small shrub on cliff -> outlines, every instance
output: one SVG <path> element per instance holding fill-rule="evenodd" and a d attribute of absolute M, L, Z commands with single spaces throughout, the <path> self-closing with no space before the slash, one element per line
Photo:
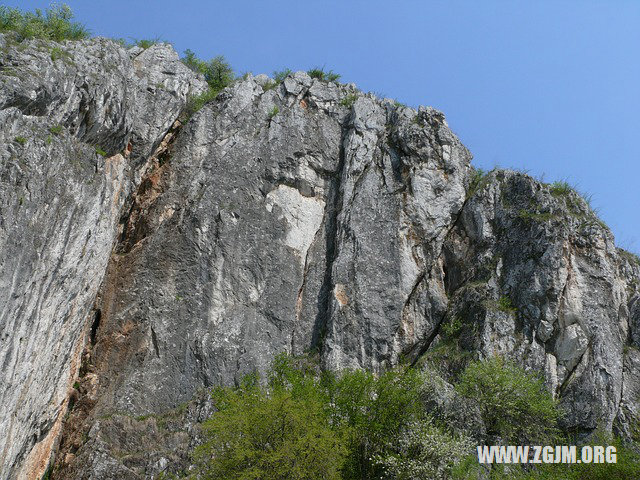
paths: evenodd
<path fill-rule="evenodd" d="M 538 376 L 526 372 L 521 368 L 499 357 L 493 357 L 485 360 L 473 362 L 465 369 L 456 388 L 460 394 L 473 400 L 479 405 L 488 435 L 513 444 L 527 444 L 531 442 L 550 442 L 554 440 L 558 432 L 557 428 L 558 412 L 557 404 L 545 387 L 544 383 Z"/>
<path fill-rule="evenodd" d="M 311 78 L 315 78 L 324 82 L 336 82 L 341 76 L 331 70 L 327 72 L 324 71 L 324 68 L 313 68 L 307 72 Z"/>
<path fill-rule="evenodd" d="M 273 119 L 279 112 L 279 108 L 276 106 L 275 106 L 269 111 L 268 116 L 269 119 Z"/>
<path fill-rule="evenodd" d="M 185 120 L 191 117 L 195 113 L 201 109 L 205 104 L 215 99 L 219 92 L 211 89 L 209 89 L 199 95 L 193 95 L 188 98 L 186 107 L 183 116 Z"/>
<path fill-rule="evenodd" d="M 6 32 L 11 31 L 16 32 L 19 41 L 31 38 L 38 38 L 56 41 L 71 40 L 79 40 L 87 38 L 91 35 L 85 26 L 73 20 L 74 16 L 69 6 L 64 4 L 60 6 L 53 4 L 44 10 L 37 9 L 33 12 L 23 12 L 16 8 L 0 6 L 0 32 Z"/>
<path fill-rule="evenodd" d="M 349 94 L 340 101 L 340 105 L 344 106 L 348 108 L 351 108 L 357 100 L 359 95 L 355 94 Z"/>
<path fill-rule="evenodd" d="M 575 191 L 567 181 L 557 181 L 552 183 L 550 189 L 551 194 L 555 196 L 563 196 Z"/>
<path fill-rule="evenodd" d="M 209 86 L 208 90 L 199 95 L 191 96 L 188 100 L 186 108 L 183 116 L 186 120 L 202 108 L 208 102 L 216 98 L 221 91 L 235 80 L 233 70 L 230 65 L 223 56 L 218 56 L 212 59 L 207 62 L 198 58 L 193 51 L 187 49 L 182 60 L 183 63 L 195 72 L 203 74 Z"/>
<path fill-rule="evenodd" d="M 279 71 L 274 71 L 273 74 L 274 81 L 279 84 L 283 82 L 287 76 L 291 74 L 292 72 L 293 71 L 287 68 Z"/>
<path fill-rule="evenodd" d="M 158 38 L 153 38 L 155 39 L 137 39 L 134 41 L 134 45 L 146 50 L 147 49 L 154 45 L 161 43 L 168 43 Z"/>
<path fill-rule="evenodd" d="M 233 82 L 235 78 L 233 70 L 230 65 L 223 56 L 217 56 L 207 62 L 198 58 L 193 51 L 187 49 L 182 59 L 183 63 L 196 72 L 203 74 L 211 90 L 219 92 Z"/>
<path fill-rule="evenodd" d="M 487 183 L 488 173 L 482 169 L 474 167 L 473 171 L 473 175 L 471 181 L 469 185 L 467 194 L 467 198 L 469 198 L 482 189 Z"/>

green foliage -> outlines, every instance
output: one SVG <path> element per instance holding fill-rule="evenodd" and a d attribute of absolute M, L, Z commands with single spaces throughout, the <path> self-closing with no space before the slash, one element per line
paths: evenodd
<path fill-rule="evenodd" d="M 200 109 L 207 103 L 216 98 L 218 94 L 235 80 L 233 70 L 223 56 L 218 56 L 208 61 L 204 61 L 198 58 L 193 51 L 186 49 L 182 62 L 192 70 L 203 75 L 209 86 L 208 90 L 199 95 L 191 96 L 188 100 L 184 115 L 187 119 Z"/>
<path fill-rule="evenodd" d="M 564 196 L 570 193 L 575 191 L 568 182 L 564 181 L 557 181 L 552 183 L 550 187 L 550 191 L 552 195 L 557 196 Z"/>
<path fill-rule="evenodd" d="M 472 352 L 460 348 L 456 338 L 446 337 L 445 333 L 445 338 L 434 347 L 428 350 L 424 356 L 418 362 L 419 365 L 427 365 L 429 370 L 437 372 L 450 382 L 456 382 L 464 370 L 473 359 Z"/>
<path fill-rule="evenodd" d="M 488 172 L 486 172 L 482 169 L 478 168 L 473 168 L 473 174 L 468 190 L 467 197 L 471 197 L 477 192 L 481 190 L 488 182 Z"/>
<path fill-rule="evenodd" d="M 63 128 L 62 126 L 58 124 L 53 126 L 49 128 L 50 133 L 55 134 L 53 135 L 58 135 L 62 132 Z"/>
<path fill-rule="evenodd" d="M 187 104 L 185 109 L 184 116 L 187 119 L 191 117 L 195 113 L 201 109 L 205 104 L 211 101 L 216 98 L 220 91 L 209 89 L 199 95 L 195 95 L 188 97 Z"/>
<path fill-rule="evenodd" d="M 592 195 L 580 191 L 571 185 L 566 181 L 556 181 L 549 186 L 550 193 L 555 197 L 563 200 L 571 215 L 577 218 L 581 218 L 584 220 L 583 225 L 592 225 L 596 224 L 606 229 L 607 225 L 598 217 L 598 212 L 592 203 Z M 551 214 L 524 215 L 521 210 L 521 218 L 526 218 L 537 220 L 545 221 L 551 218 Z M 586 204 L 587 210 L 586 215 L 581 200 Z M 544 215 L 548 218 L 540 217 Z"/>
<path fill-rule="evenodd" d="M 344 106 L 348 108 L 351 108 L 358 98 L 358 94 L 349 94 L 340 101 L 340 105 Z"/>
<path fill-rule="evenodd" d="M 517 311 L 517 308 L 512 304 L 511 299 L 507 296 L 501 296 L 498 301 L 497 304 L 499 310 L 506 312 L 513 312 Z"/>
<path fill-rule="evenodd" d="M 546 389 L 542 379 L 499 357 L 494 357 L 481 361 L 472 362 L 461 375 L 460 382 L 456 387 L 459 393 L 478 403 L 489 435 L 511 444 L 546 444 L 536 442 L 551 442 L 556 438 L 558 414 L 557 404 Z"/>
<path fill-rule="evenodd" d="M 273 78 L 276 83 L 277 84 L 282 83 L 288 75 L 289 76 L 292 72 L 293 71 L 287 68 L 279 71 L 274 71 L 273 74 Z"/>
<path fill-rule="evenodd" d="M 215 388 L 213 398 L 217 411 L 204 425 L 205 444 L 195 450 L 194 457 L 200 478 L 251 479 L 334 479 L 357 480 L 378 478 L 403 479 L 411 472 L 446 472 L 468 452 L 464 441 L 446 431 L 426 415 L 420 400 L 424 383 L 423 374 L 415 369 L 397 368 L 377 376 L 369 372 L 347 370 L 339 373 L 319 372 L 318 366 L 308 359 L 295 359 L 281 354 L 275 360 L 263 386 L 257 375 L 246 377 L 238 388 Z"/>
<path fill-rule="evenodd" d="M 261 387 L 256 376 L 247 376 L 238 388 L 218 388 L 213 391 L 213 397 L 217 413 L 204 423 L 205 443 L 196 449 L 194 456 L 200 478 L 209 479 L 247 480 L 252 479 L 272 480 L 281 479 L 338 479 L 347 453 L 342 431 L 331 428 L 326 398 L 320 385 L 312 375 L 294 369 L 286 362 L 281 359 L 276 361 L 267 386 Z"/>
<path fill-rule="evenodd" d="M 153 39 L 135 39 L 134 41 L 134 45 L 146 50 L 147 49 L 154 45 L 162 43 L 168 43 L 164 41 L 157 37 Z"/>
<path fill-rule="evenodd" d="M 19 9 L 4 6 L 0 6 L 0 32 L 7 32 L 12 31 L 16 33 L 18 41 L 33 38 L 38 38 L 55 41 L 74 40 L 80 40 L 90 37 L 89 31 L 80 23 L 73 21 L 74 16 L 69 6 L 53 4 L 44 10 L 37 9 L 33 12 L 23 12 Z"/>
<path fill-rule="evenodd" d="M 621 248 L 619 248 L 618 251 L 619 255 L 630 263 L 633 264 L 633 263 L 640 264 L 640 256 L 634 253 L 628 251 Z"/>
<path fill-rule="evenodd" d="M 101 155 L 99 156 L 106 157 L 108 155 L 107 152 L 106 152 L 99 147 L 97 146 L 96 145 L 95 150 L 96 154 Z"/>
<path fill-rule="evenodd" d="M 268 118 L 271 119 L 276 116 L 279 112 L 279 108 L 276 106 L 275 106 L 269 111 L 268 116 Z"/>
<path fill-rule="evenodd" d="M 619 439 L 601 436 L 595 436 L 588 445 L 610 445 L 616 447 L 616 463 L 591 463 L 569 464 L 540 464 L 529 470 L 513 467 L 508 470 L 494 467 L 491 476 L 491 480 L 636 480 L 640 478 L 640 454 L 633 448 L 625 446 Z M 579 460 L 581 446 L 577 445 L 577 457 Z M 570 441 L 563 444 L 571 444 Z"/>
<path fill-rule="evenodd" d="M 179 480 L 182 478 L 176 474 L 168 472 L 161 472 L 156 478 L 156 480 Z"/>
<path fill-rule="evenodd" d="M 55 47 L 51 49 L 51 60 L 55 62 L 59 59 L 65 60 L 69 62 L 71 58 L 71 55 L 66 51 L 58 47 Z"/>
<path fill-rule="evenodd" d="M 456 316 L 448 322 L 443 323 L 440 328 L 441 332 L 443 333 L 445 337 L 450 338 L 455 338 L 459 336 L 461 332 L 462 328 L 462 322 L 460 317 Z"/>
<path fill-rule="evenodd" d="M 531 211 L 524 209 L 518 210 L 518 218 L 528 221 L 542 222 L 546 222 L 552 220 L 555 216 L 553 213 L 549 212 L 538 213 L 538 212 Z"/>
<path fill-rule="evenodd" d="M 235 78 L 233 70 L 230 65 L 223 56 L 217 56 L 208 61 L 204 61 L 198 58 L 193 51 L 186 49 L 182 62 L 195 72 L 203 74 L 211 90 L 219 92 L 233 82 Z"/>
<path fill-rule="evenodd" d="M 22 146 L 24 146 L 27 142 L 27 138 L 26 138 L 22 136 L 16 136 L 14 140 Z"/>
<path fill-rule="evenodd" d="M 284 81 L 286 77 L 293 72 L 289 69 L 285 69 L 280 71 L 274 71 L 273 74 L 274 79 L 267 82 L 263 86 L 264 91 L 270 90 L 276 87 Z"/>
<path fill-rule="evenodd" d="M 265 92 L 269 90 L 271 90 L 275 88 L 279 85 L 277 82 L 269 80 L 263 85 L 263 89 Z"/>
<path fill-rule="evenodd" d="M 124 38 L 114 38 L 113 40 L 117 43 L 124 48 L 128 49 L 136 46 L 141 48 L 145 50 L 149 48 L 154 45 L 164 43 L 171 43 L 158 37 L 151 39 L 138 39 L 132 38 L 128 40 Z"/>
<path fill-rule="evenodd" d="M 412 423 L 398 437 L 396 441 L 389 445 L 387 451 L 382 455 L 376 455 L 377 462 L 384 468 L 385 478 L 390 478 L 398 480 L 431 479 L 449 478 L 449 475 L 474 447 L 469 439 L 454 435 L 427 418 L 424 421 Z"/>
<path fill-rule="evenodd" d="M 330 395 L 334 411 L 333 416 L 335 424 L 347 426 L 351 432 L 349 444 L 349 456 L 343 471 L 343 478 L 348 479 L 379 478 L 385 467 L 377 462 L 371 462 L 372 458 L 385 458 L 386 446 L 395 444 L 412 422 L 418 422 L 425 416 L 420 401 L 421 375 L 417 370 L 398 368 L 384 373 L 377 377 L 370 372 L 362 371 L 345 371 L 330 386 Z"/>
<path fill-rule="evenodd" d="M 486 300 L 484 303 L 485 308 L 492 310 L 496 310 L 504 312 L 513 314 L 517 313 L 517 307 L 514 306 L 511 300 L 508 296 L 501 296 L 497 301 L 493 300 Z"/>
<path fill-rule="evenodd" d="M 340 75 L 330 70 L 327 72 L 324 71 L 324 68 L 314 68 L 307 72 L 311 78 L 315 78 L 324 82 L 335 82 L 340 79 Z"/>

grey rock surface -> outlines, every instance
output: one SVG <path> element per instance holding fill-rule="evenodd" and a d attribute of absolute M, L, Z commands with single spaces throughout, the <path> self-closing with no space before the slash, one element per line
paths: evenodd
<path fill-rule="evenodd" d="M 154 172 L 160 191 L 145 208 L 145 235 L 126 240 L 126 246 L 113 260 L 115 290 L 104 294 L 100 307 L 103 325 L 96 350 L 115 376 L 99 400 L 117 410 L 140 414 L 154 412 L 189 400 L 198 387 L 231 383 L 255 368 L 265 370 L 276 353 L 287 351 L 298 353 L 322 345 L 331 367 L 359 366 L 375 368 L 394 363 L 399 351 L 395 334 L 402 322 L 403 308 L 433 262 L 437 250 L 463 201 L 470 156 L 448 130 L 440 113 L 426 110 L 419 113 L 419 122 L 435 122 L 431 128 L 413 122 L 417 114 L 409 109 L 403 112 L 362 95 L 350 110 L 338 103 L 347 93 L 302 74 L 289 77 L 279 89 L 265 91 L 252 77 L 237 83 L 214 105 L 203 108 L 181 131 L 170 160 Z M 112 338 L 130 324 L 138 331 L 127 347 L 130 359 L 107 343 L 102 351 L 101 336 Z M 439 135 L 449 143 L 445 154 L 432 147 Z M 412 244 L 403 230 L 417 229 Z M 396 142 L 407 151 L 396 151 L 391 142 Z M 416 327 L 416 336 L 423 335 L 424 328 Z M 280 112 L 271 117 L 274 105 Z"/>
<path fill-rule="evenodd" d="M 600 222 L 584 200 L 574 191 L 543 184 L 524 174 L 500 171 L 489 174 L 476 185 L 477 192 L 466 202 L 456 225 L 445 242 L 446 290 L 452 298 L 451 313 L 461 319 L 465 328 L 458 343 L 464 350 L 476 352 L 482 357 L 499 354 L 518 362 L 527 368 L 544 372 L 549 389 L 559 400 L 566 413 L 563 419 L 565 429 L 578 433 L 587 433 L 599 428 L 610 431 L 619 411 L 624 380 L 623 359 L 629 333 L 629 303 L 638 286 L 633 287 L 631 278 L 637 278 L 637 271 L 622 275 L 620 267 L 625 260 L 615 245 L 610 231 Z"/>
<path fill-rule="evenodd" d="M 143 153 L 157 146 L 185 104 L 188 91 L 202 91 L 204 82 L 184 67 L 171 47 L 159 44 L 131 60 L 127 51 L 108 39 L 58 44 L 36 40 L 16 44 L 10 36 L 0 36 L 0 85 L 0 361 L 0 478 L 35 478 L 44 472 L 59 433 L 80 362 L 89 313 L 106 270 L 122 210 L 139 170 L 129 154 L 133 145 Z M 150 92 L 149 85 L 163 84 L 162 91 Z"/>

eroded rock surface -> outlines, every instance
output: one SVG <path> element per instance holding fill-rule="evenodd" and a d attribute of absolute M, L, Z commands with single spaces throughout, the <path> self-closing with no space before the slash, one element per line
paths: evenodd
<path fill-rule="evenodd" d="M 118 221 L 136 176 L 127 146 L 133 144 L 142 149 L 155 148 L 184 106 L 189 90 L 201 91 L 205 83 L 181 64 L 176 53 L 166 45 L 156 46 L 131 59 L 128 52 L 110 40 L 100 39 L 60 44 L 38 41 L 15 43 L 10 35 L 0 37 L 2 52 L 0 59 L 0 284 L 0 437 L 0 478 L 36 478 L 44 472 L 60 429 L 80 363 L 89 313 L 102 280 L 118 230 Z M 164 92 L 153 97 L 144 83 L 165 81 Z M 159 74 L 159 57 L 167 70 Z M 159 110 L 167 116 L 157 119 Z"/>
<path fill-rule="evenodd" d="M 627 264 L 630 276 L 621 274 L 621 267 L 626 261 L 615 246 L 611 233 L 597 218 L 582 198 L 573 191 L 540 183 L 527 175 L 511 172 L 494 172 L 479 182 L 476 193 L 469 199 L 445 244 L 444 260 L 447 267 L 446 288 L 452 299 L 450 306 L 452 322 L 456 317 L 463 322 L 463 332 L 457 344 L 465 350 L 478 353 L 482 356 L 500 355 L 508 357 L 532 369 L 544 372 L 551 392 L 559 398 L 566 413 L 562 421 L 567 430 L 583 433 L 599 428 L 610 430 L 618 415 L 623 387 L 623 363 L 629 336 L 630 302 L 638 287 L 630 280 L 632 268 Z"/>

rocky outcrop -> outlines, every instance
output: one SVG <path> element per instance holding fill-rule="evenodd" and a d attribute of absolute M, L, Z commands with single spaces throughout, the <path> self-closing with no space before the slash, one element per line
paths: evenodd
<path fill-rule="evenodd" d="M 468 152 L 452 134 L 440 113 L 427 108 L 418 112 L 361 94 L 350 87 L 327 84 L 298 72 L 275 89 L 268 89 L 265 77 L 249 77 L 225 91 L 216 102 L 202 109 L 182 128 L 169 157 L 147 179 L 157 193 L 141 190 L 133 203 L 144 208 L 145 215 L 132 215 L 146 226 L 124 229 L 143 234 L 123 239 L 114 254 L 99 302 L 100 328 L 91 355 L 97 381 L 87 387 L 87 397 L 92 399 L 84 426 L 96 436 L 72 455 L 104 449 L 94 428 L 96 418 L 116 412 L 142 416 L 166 410 L 191 399 L 200 388 L 232 383 L 256 368 L 265 370 L 276 353 L 322 349 L 328 367 L 364 366 L 378 370 L 397 361 L 401 343 L 410 344 L 425 340 L 439 319 L 413 316 L 406 311 L 419 309 L 429 287 L 428 272 L 434 268 L 437 253 L 464 200 L 470 169 Z M 87 473 L 84 466 L 64 473 L 69 479 Z M 95 478 L 103 474 L 91 469 Z"/>
<path fill-rule="evenodd" d="M 566 430 L 583 433 L 599 428 L 610 431 L 618 416 L 623 388 L 623 365 L 629 333 L 629 300 L 637 291 L 627 275 L 621 275 L 622 258 L 607 227 L 601 223 L 582 198 L 564 185 L 545 185 L 526 175 L 512 172 L 494 172 L 477 182 L 476 191 L 466 203 L 456 225 L 445 243 L 446 289 L 451 299 L 450 318 L 462 320 L 463 332 L 457 344 L 464 350 L 478 352 L 481 356 L 502 355 L 544 373 L 551 392 L 558 397 L 565 412 L 563 423 Z"/>
<path fill-rule="evenodd" d="M 43 472 L 56 441 L 60 441 L 53 478 L 138 479 L 189 469 L 188 450 L 199 441 L 198 424 L 211 412 L 205 390 L 217 384 L 233 384 L 246 373 L 267 368 L 275 354 L 315 352 L 325 368 L 367 368 L 378 372 L 403 360 L 429 368 L 444 345 L 460 359 L 504 355 L 544 375 L 549 388 L 566 410 L 564 429 L 586 436 L 598 427 L 634 438 L 639 417 L 640 266 L 634 257 L 615 248 L 612 235 L 577 194 L 561 185 L 549 186 L 518 172 L 498 171 L 479 177 L 470 165 L 471 156 L 449 128 L 442 113 L 430 108 L 413 109 L 357 91 L 355 86 L 323 82 L 298 71 L 276 86 L 265 76 L 244 76 L 183 124 L 179 118 L 189 94 L 201 93 L 207 85 L 182 65 L 169 45 L 127 50 L 105 39 L 55 45 L 34 41 L 16 46 L 3 37 L 3 85 L 0 95 L 2 150 L 0 205 L 0 299 L 2 378 L 0 432 L 13 440 L 3 445 L 0 470 L 9 479 Z M 427 401 L 448 414 L 460 402 L 449 385 L 439 379 L 443 394 Z M 455 378 L 456 362 L 441 361 L 443 378 Z"/>
<path fill-rule="evenodd" d="M 157 46 L 136 55 L 105 39 L 57 44 L 38 41 L 15 43 L 10 35 L 1 37 L 0 148 L 0 357 L 2 364 L 0 375 L 0 478 L 35 478 L 44 472 L 61 427 L 80 362 L 89 313 L 102 280 L 118 230 L 119 217 L 135 181 L 136 171 L 130 152 L 132 144 L 143 152 L 156 147 L 174 120 L 165 114 L 176 116 L 183 108 L 190 90 L 201 91 L 206 84 L 183 66 L 170 46 Z M 163 59 L 164 71 L 158 72 L 158 59 Z M 156 85 L 162 92 L 150 91 L 148 83 Z"/>

